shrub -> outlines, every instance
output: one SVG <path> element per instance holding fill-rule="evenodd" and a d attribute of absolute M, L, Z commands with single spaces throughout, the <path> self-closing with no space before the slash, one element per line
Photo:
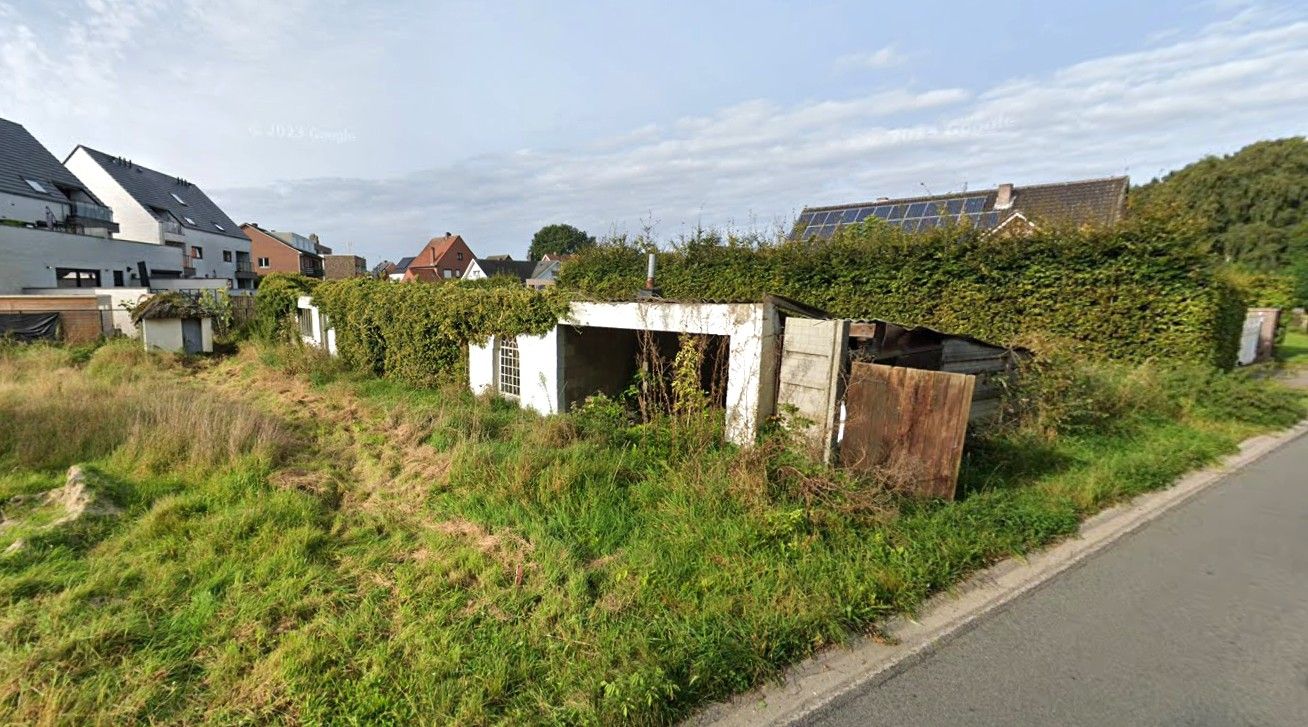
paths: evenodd
<path fill-rule="evenodd" d="M 252 331 L 255 335 L 266 340 L 283 339 L 292 337 L 296 329 L 294 319 L 298 298 L 303 295 L 312 294 L 319 281 L 299 274 L 272 273 L 261 278 L 255 297 L 255 310 Z"/>
<path fill-rule="evenodd" d="M 314 293 L 315 304 L 328 316 L 335 331 L 338 354 L 348 367 L 390 377 L 413 385 L 430 386 L 456 376 L 463 365 L 465 346 L 471 342 L 485 342 L 489 336 L 542 334 L 552 329 L 566 310 L 567 300 L 552 292 L 538 292 L 519 285 L 508 286 L 501 283 L 394 283 L 365 278 L 323 282 Z"/>
<path fill-rule="evenodd" d="M 703 233 L 659 254 L 659 284 L 667 297 L 688 300 L 757 300 L 767 293 L 789 296 L 842 317 L 887 319 L 906 324 L 922 324 L 1008 344 L 1030 334 L 1053 335 L 1071 340 L 1076 351 L 1096 357 L 1134 361 L 1156 358 L 1201 362 L 1226 368 L 1234 364 L 1244 305 L 1231 283 L 1220 276 L 1189 228 L 1154 220 L 1142 220 L 1110 229 L 1081 230 L 1042 228 L 1025 237 L 987 234 L 963 225 L 910 235 L 874 219 L 844 229 L 829 241 L 788 240 L 768 245 Z M 644 276 L 642 247 L 622 241 L 590 248 L 563 267 L 558 286 L 602 299 L 625 299 L 641 286 Z"/>

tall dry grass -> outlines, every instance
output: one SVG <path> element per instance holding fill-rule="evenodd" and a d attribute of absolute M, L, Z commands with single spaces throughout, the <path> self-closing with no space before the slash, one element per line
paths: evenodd
<path fill-rule="evenodd" d="M 288 424 L 243 402 L 225 398 L 191 385 L 179 376 L 178 363 L 170 357 L 145 353 L 130 342 L 107 345 L 96 351 L 84 367 L 76 365 L 66 350 L 55 348 L 16 348 L 0 352 L 0 458 L 17 467 L 42 470 L 62 468 L 74 463 L 111 456 L 135 470 L 145 472 L 213 470 L 248 456 L 274 463 L 287 452 L 295 435 Z"/>

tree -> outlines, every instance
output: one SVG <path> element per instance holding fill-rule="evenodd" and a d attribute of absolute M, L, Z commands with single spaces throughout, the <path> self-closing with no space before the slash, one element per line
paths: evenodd
<path fill-rule="evenodd" d="M 1302 136 L 1277 140 L 1256 142 L 1224 157 L 1209 156 L 1133 190 L 1133 206 L 1137 212 L 1167 214 L 1190 214 L 1197 217 L 1211 241 L 1211 251 L 1225 262 L 1260 271 L 1272 271 L 1293 266 L 1301 248 L 1296 239 L 1308 221 L 1308 142 Z"/>
<path fill-rule="evenodd" d="M 595 238 L 584 231 L 567 224 L 551 224 L 543 227 L 534 234 L 528 253 L 529 259 L 538 260 L 548 254 L 555 255 L 562 255 L 574 253 L 595 243 Z"/>

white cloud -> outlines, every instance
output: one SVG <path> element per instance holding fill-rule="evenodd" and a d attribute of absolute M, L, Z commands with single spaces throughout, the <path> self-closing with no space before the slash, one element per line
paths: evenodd
<path fill-rule="evenodd" d="M 873 51 L 851 53 L 839 57 L 835 63 L 835 69 L 845 71 L 853 70 L 882 69 L 897 66 L 905 62 L 908 58 L 903 54 L 892 44 Z"/>
<path fill-rule="evenodd" d="M 1244 17 L 1148 50 L 1098 58 L 1042 75 L 1011 79 L 975 95 L 960 89 L 903 90 L 787 107 L 762 99 L 730 106 L 705 116 L 682 119 L 666 127 L 648 126 L 586 147 L 485 156 L 389 179 L 336 178 L 288 181 L 273 187 L 223 191 L 223 199 L 236 209 L 291 213 L 305 224 L 347 239 L 376 241 L 367 252 L 372 258 L 406 255 L 433 231 L 459 230 L 480 253 L 522 252 L 534 228 L 561 219 L 601 232 L 614 228 L 635 231 L 648 216 L 662 221 L 665 235 L 698 224 L 784 224 L 801 206 L 916 193 L 924 183 L 936 192 L 1012 181 L 1022 183 L 1118 174 L 1130 166 L 1139 181 L 1208 152 L 1224 151 L 1263 137 L 1302 132 L 1308 101 L 1308 20 L 1257 24 Z"/>

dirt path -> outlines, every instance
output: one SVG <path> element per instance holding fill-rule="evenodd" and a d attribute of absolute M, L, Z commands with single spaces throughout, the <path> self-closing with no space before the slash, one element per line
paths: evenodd
<path fill-rule="evenodd" d="M 270 479 L 276 485 L 309 491 L 321 495 L 337 494 L 341 506 L 392 514 L 416 515 L 432 483 L 443 479 L 449 470 L 449 458 L 426 443 L 429 432 L 411 422 L 400 408 L 388 411 L 364 401 L 343 384 L 314 387 L 302 377 L 262 363 L 252 354 L 242 354 L 196 371 L 195 378 L 203 384 L 265 408 L 303 428 L 311 443 Z M 256 371 L 238 372 L 242 367 L 254 367 Z"/>

